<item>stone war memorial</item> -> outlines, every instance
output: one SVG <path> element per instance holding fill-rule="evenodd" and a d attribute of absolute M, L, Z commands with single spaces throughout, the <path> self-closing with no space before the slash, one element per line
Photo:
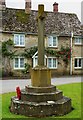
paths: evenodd
<path fill-rule="evenodd" d="M 24 90 L 21 90 L 21 96 L 19 100 L 16 96 L 11 98 L 11 101 L 10 110 L 12 113 L 19 114 L 27 116 L 38 117 L 43 117 L 55 115 L 55 116 L 59 116 L 64 115 L 70 112 L 71 112 L 71 99 L 67 97 L 63 96 L 63 92 L 57 89 L 56 86 L 52 85 L 51 84 L 51 73 L 50 69 L 45 66 L 44 65 L 44 27 L 45 15 L 46 17 L 44 10 L 44 5 L 40 4 L 39 6 L 38 4 L 38 14 L 37 18 L 38 24 L 38 66 L 32 68 L 31 79 L 31 86 L 26 85 Z"/>

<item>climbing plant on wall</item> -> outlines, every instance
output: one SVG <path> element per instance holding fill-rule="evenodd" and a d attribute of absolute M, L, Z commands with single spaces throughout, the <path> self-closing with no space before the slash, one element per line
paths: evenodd
<path fill-rule="evenodd" d="M 35 46 L 24 50 L 21 54 L 21 56 L 24 56 L 26 58 L 33 58 L 31 57 L 35 54 L 38 49 L 38 48 L 39 47 Z"/>
<path fill-rule="evenodd" d="M 45 50 L 45 54 L 55 56 L 53 57 L 61 58 L 63 61 L 66 67 L 68 65 L 70 58 L 71 54 L 71 50 L 69 46 L 64 46 L 66 47 L 62 46 L 61 47 L 59 50 L 53 50 L 49 48 L 46 48 Z M 38 48 L 37 46 L 33 47 L 30 48 L 26 49 L 25 49 L 23 53 L 21 53 L 21 56 L 23 56 L 27 58 L 32 58 L 33 55 L 37 52 Z"/>
<path fill-rule="evenodd" d="M 71 54 L 71 50 L 69 46 L 63 47 L 65 46 L 61 46 L 60 50 L 52 50 L 48 48 L 46 49 L 46 53 L 54 56 L 58 58 L 62 58 L 62 60 L 66 63 L 64 64 L 68 64 L 68 62 L 70 58 Z"/>
<path fill-rule="evenodd" d="M 4 71 L 8 73 L 8 72 L 11 73 L 11 67 L 10 60 L 14 58 L 16 56 L 24 56 L 26 58 L 31 58 L 32 60 L 32 56 L 38 51 L 38 47 L 36 46 L 29 48 L 23 50 L 22 52 L 16 53 L 16 50 L 15 52 L 13 48 L 14 46 L 13 42 L 10 38 L 9 40 L 2 42 L 2 51 L 3 63 L 5 66 L 3 67 L 5 67 Z M 56 50 L 56 49 L 45 48 L 45 54 L 47 54 L 47 56 L 50 55 L 58 58 L 59 59 L 60 57 L 61 61 L 62 59 L 65 65 L 66 68 L 68 64 L 70 59 L 71 54 L 71 50 L 69 46 L 61 46 L 61 48 Z M 27 73 L 28 70 L 30 66 L 29 64 L 27 65 L 26 63 L 24 72 Z"/>
<path fill-rule="evenodd" d="M 70 47 L 66 46 L 67 47 L 62 46 L 61 47 L 60 51 L 58 51 L 59 56 L 60 56 L 65 64 L 66 65 L 68 65 L 71 55 L 71 51 Z"/>
<path fill-rule="evenodd" d="M 10 74 L 11 74 L 11 68 L 10 59 L 14 59 L 13 58 L 15 55 L 16 51 L 13 50 L 13 46 L 14 46 L 13 42 L 10 38 L 9 40 L 5 41 L 2 42 L 2 67 L 4 64 L 3 73 Z"/>
<path fill-rule="evenodd" d="M 71 48 L 68 46 L 63 47 L 65 46 L 60 46 L 62 47 L 58 50 L 52 50 L 48 48 L 45 50 L 47 54 L 54 56 L 58 58 L 61 58 L 63 61 L 65 65 L 66 68 L 70 60 L 71 54 Z"/>

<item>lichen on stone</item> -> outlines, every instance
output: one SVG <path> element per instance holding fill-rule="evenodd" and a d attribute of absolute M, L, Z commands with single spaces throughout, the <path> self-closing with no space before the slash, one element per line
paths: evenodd
<path fill-rule="evenodd" d="M 25 11 L 18 11 L 16 12 L 17 20 L 20 21 L 22 23 L 26 23 L 27 22 L 29 18 L 29 14 L 26 14 Z"/>

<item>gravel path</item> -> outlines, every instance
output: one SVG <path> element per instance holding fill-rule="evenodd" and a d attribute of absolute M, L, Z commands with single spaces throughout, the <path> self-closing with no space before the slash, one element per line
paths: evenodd
<path fill-rule="evenodd" d="M 2 93 L 6 93 L 15 91 L 16 87 L 19 86 L 20 86 L 21 89 L 25 88 L 25 85 L 31 85 L 31 80 L 29 79 L 24 79 L 26 80 L 20 79 L 22 80 L 18 79 L 17 80 L 15 79 L 13 80 L 0 80 L 0 95 Z M 83 81 L 82 77 L 61 77 L 59 78 L 53 78 L 51 79 L 51 83 L 54 85 L 58 85 L 65 84 L 74 83 L 83 82 Z"/>

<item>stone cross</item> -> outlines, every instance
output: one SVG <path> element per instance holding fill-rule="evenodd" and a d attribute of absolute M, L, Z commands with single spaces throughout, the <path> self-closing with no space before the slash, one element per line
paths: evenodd
<path fill-rule="evenodd" d="M 45 16 L 44 9 L 44 5 L 40 4 L 42 5 L 38 5 L 38 18 L 37 16 L 38 24 L 38 65 L 40 66 L 44 66 L 44 20 Z"/>
<path fill-rule="evenodd" d="M 38 66 L 34 67 L 32 70 L 31 78 L 31 82 L 32 86 L 37 87 L 46 87 L 51 86 L 51 73 L 50 69 L 49 69 L 45 66 L 44 65 L 44 46 L 45 48 L 44 43 L 44 20 L 45 18 L 44 5 L 38 5 L 38 14 L 37 18 L 38 24 Z"/>

